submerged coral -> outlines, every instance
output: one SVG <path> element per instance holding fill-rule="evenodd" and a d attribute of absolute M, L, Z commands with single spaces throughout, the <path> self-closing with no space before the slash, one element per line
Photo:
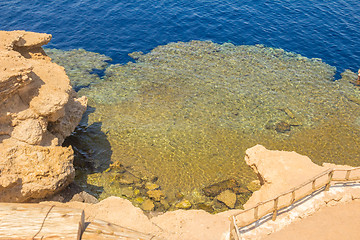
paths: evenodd
<path fill-rule="evenodd" d="M 360 150 L 355 143 L 360 141 L 360 92 L 351 82 L 352 73 L 348 71 L 341 80 L 334 81 L 335 68 L 324 63 L 319 59 L 309 59 L 300 55 L 258 45 L 252 46 L 237 46 L 227 43 L 221 45 L 210 42 L 192 41 L 187 43 L 179 42 L 157 47 L 148 54 L 137 53 L 132 55 L 136 61 L 123 65 L 117 64 L 107 67 L 103 79 L 98 78 L 87 88 L 82 88 L 78 94 L 88 96 L 90 105 L 96 109 L 89 117 L 89 123 L 102 122 L 101 128 L 111 145 L 113 162 L 120 162 L 136 174 L 139 179 L 151 179 L 156 177 L 157 183 L 170 202 L 180 201 L 174 196 L 180 191 L 195 206 L 212 201 L 213 206 L 220 209 L 217 198 L 195 197 L 204 187 L 233 178 L 244 187 L 257 178 L 243 160 L 245 150 L 258 143 L 270 148 L 293 150 L 309 156 L 315 163 L 330 162 L 341 164 L 357 165 L 360 154 Z M 107 175 L 114 179 L 114 168 L 105 173 L 89 176 L 89 183 L 104 187 L 103 196 L 114 194 L 119 186 L 111 181 L 105 181 Z M 237 208 L 244 202 L 244 194 L 238 193 Z M 66 57 L 66 62 L 72 62 L 76 55 Z"/>
<path fill-rule="evenodd" d="M 58 64 L 64 67 L 68 76 L 71 80 L 72 87 L 77 90 L 78 90 L 84 87 L 88 87 L 91 83 L 95 83 L 100 81 L 100 79 L 96 72 L 100 72 L 104 70 L 112 59 L 104 55 L 97 53 L 85 51 L 84 49 L 76 49 L 69 51 L 64 51 L 56 49 L 52 49 L 44 48 L 46 54 L 53 57 L 53 61 Z"/>

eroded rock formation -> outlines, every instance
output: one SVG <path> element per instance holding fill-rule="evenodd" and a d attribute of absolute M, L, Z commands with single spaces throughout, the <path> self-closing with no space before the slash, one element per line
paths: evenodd
<path fill-rule="evenodd" d="M 293 152 L 270 150 L 261 145 L 257 145 L 246 150 L 245 161 L 257 174 L 262 185 L 259 191 L 254 192 L 252 196 L 244 206 L 245 208 L 249 208 L 255 205 L 259 202 L 265 201 L 274 197 L 277 195 L 287 191 L 292 188 L 297 186 L 331 167 L 323 167 L 313 163 L 309 157 Z"/>
<path fill-rule="evenodd" d="M 79 122 L 83 113 L 86 109 L 87 101 L 85 97 L 76 99 L 76 94 L 71 87 L 69 80 L 63 68 L 52 62 L 50 58 L 45 54 L 41 46 L 48 43 L 52 35 L 20 31 L 6 32 L 0 30 L 0 201 L 22 202 L 34 198 L 43 198 L 60 190 L 71 182 L 74 176 L 73 159 L 73 149 L 60 146 L 66 136 L 69 136 Z"/>

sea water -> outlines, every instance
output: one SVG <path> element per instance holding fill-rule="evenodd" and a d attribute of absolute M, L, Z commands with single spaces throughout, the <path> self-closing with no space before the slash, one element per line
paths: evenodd
<path fill-rule="evenodd" d="M 348 68 L 354 71 L 360 67 L 360 14 L 360 2 L 356 0 L 300 0 L 296 1 L 278 0 L 233 1 L 229 0 L 196 0 L 192 1 L 176 0 L 143 1 L 135 0 L 130 1 L 116 0 L 93 1 L 89 0 L 58 1 L 54 0 L 45 1 L 37 0 L 30 1 L 17 0 L 1 0 L 0 5 L 0 30 L 24 30 L 50 33 L 54 36 L 49 46 L 62 49 L 72 49 L 83 48 L 89 51 L 105 54 L 113 59 L 115 63 L 127 63 L 130 59 L 127 54 L 136 51 L 148 52 L 156 46 L 178 41 L 203 40 L 210 40 L 217 43 L 231 42 L 237 45 L 246 45 L 263 44 L 267 46 L 274 47 L 297 53 L 310 58 L 320 58 L 327 63 L 338 68 L 339 73 Z"/>

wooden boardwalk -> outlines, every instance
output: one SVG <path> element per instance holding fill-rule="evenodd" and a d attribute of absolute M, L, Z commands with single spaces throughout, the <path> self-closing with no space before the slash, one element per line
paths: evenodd
<path fill-rule="evenodd" d="M 113 239 L 126 240 L 152 240 L 154 236 L 126 228 L 100 220 L 95 220 L 89 223 L 85 223 L 84 210 L 76 209 L 39 204 L 0 203 L 0 240 L 10 240 L 14 239 L 21 240 L 29 239 L 40 240 L 52 240 L 56 239 L 77 240 Z"/>
<path fill-rule="evenodd" d="M 360 181 L 360 166 L 355 168 L 343 169 L 329 169 L 308 180 L 296 187 L 273 198 L 263 202 L 258 203 L 257 205 L 232 216 L 230 226 L 230 240 L 240 240 L 241 238 L 239 230 L 240 229 L 260 220 L 263 217 L 269 214 L 272 214 L 272 220 L 275 221 L 279 211 L 312 194 L 317 191 L 328 191 L 331 185 L 335 183 L 348 183 Z"/>

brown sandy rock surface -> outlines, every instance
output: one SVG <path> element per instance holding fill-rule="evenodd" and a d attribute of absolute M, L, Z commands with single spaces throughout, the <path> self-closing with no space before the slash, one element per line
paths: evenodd
<path fill-rule="evenodd" d="M 306 185 L 301 184 L 312 179 L 320 174 L 330 169 L 351 169 L 351 166 L 338 165 L 326 163 L 321 166 L 314 164 L 308 157 L 292 152 L 268 150 L 259 144 L 246 151 L 245 159 L 248 165 L 252 167 L 257 174 L 262 185 L 260 189 L 253 194 L 244 206 L 247 209 L 251 208 L 258 203 L 273 199 L 281 194 L 301 185 L 304 187 L 296 191 L 297 197 L 307 195 L 306 200 L 299 201 L 292 207 L 290 211 L 285 211 L 278 216 L 275 221 L 269 220 L 265 220 L 255 228 L 250 231 L 243 230 L 242 237 L 245 239 L 261 239 L 269 234 L 276 236 L 281 236 L 276 234 L 271 234 L 294 224 L 298 225 L 302 225 L 303 220 L 323 209 L 330 209 L 330 206 L 350 202 L 354 199 L 358 199 L 359 191 L 355 186 L 353 188 L 347 185 L 334 187 L 325 192 L 324 191 L 313 195 L 308 195 L 313 192 L 312 187 L 313 181 Z M 325 218 L 314 221 L 308 225 L 308 231 L 319 232 L 312 238 L 307 238 L 306 235 L 301 235 L 301 230 L 294 231 L 292 237 L 289 233 L 285 238 L 268 238 L 271 239 L 343 239 L 339 233 L 332 232 L 332 234 L 337 234 L 337 238 L 327 238 L 326 229 L 318 230 L 316 221 L 323 221 L 319 225 L 330 226 L 333 224 L 335 216 L 330 214 L 328 219 Z M 254 213 L 251 211 L 236 217 L 238 221 L 244 223 L 254 218 Z M 274 202 L 272 201 L 259 207 L 260 215 L 264 212 L 273 210 Z M 291 198 L 291 193 L 279 199 L 278 206 L 284 206 L 290 204 Z M 319 186 L 324 186 L 328 180 L 328 173 L 317 179 L 315 183 Z M 344 178 L 346 171 L 334 173 L 334 178 Z M 354 206 L 350 205 L 344 211 L 345 216 L 350 214 Z M 348 226 L 342 226 L 347 230 Z M 344 224 L 337 221 L 337 224 Z"/>
<path fill-rule="evenodd" d="M 336 240 L 340 239 L 345 240 L 350 240 L 359 239 L 360 233 L 360 201 L 358 200 L 349 203 L 323 208 L 314 214 L 300 221 L 294 223 L 281 230 L 262 239 L 267 240 L 286 240 L 290 239 L 295 240 Z"/>
<path fill-rule="evenodd" d="M 68 78 L 63 68 L 52 62 L 50 58 L 46 56 L 41 46 L 48 43 L 52 35 L 21 31 L 6 32 L 0 30 L 0 174 L 0 201 L 23 202 L 33 198 L 42 198 L 62 189 L 73 180 L 74 174 L 72 149 L 60 147 L 65 137 L 71 133 L 79 122 L 86 107 L 87 101 L 85 97 L 76 99 L 76 94 L 72 89 Z"/>
<path fill-rule="evenodd" d="M 261 202 L 271 199 L 282 193 L 287 191 L 294 187 L 296 187 L 311 178 L 321 173 L 331 167 L 336 165 L 328 165 L 328 167 L 323 167 L 313 163 L 309 157 L 301 155 L 295 152 L 277 151 L 269 150 L 259 144 L 246 150 L 245 160 L 250 167 L 256 172 L 262 185 L 260 189 L 254 193 L 244 206 L 245 209 L 250 208 Z"/>
<path fill-rule="evenodd" d="M 83 209 L 85 213 L 85 221 L 89 222 L 98 219 L 109 222 L 144 233 L 155 235 L 155 239 L 190 240 L 225 240 L 227 232 L 229 231 L 229 216 L 239 211 L 233 210 L 213 215 L 201 210 L 178 210 L 169 212 L 150 218 L 145 215 L 140 209 L 132 205 L 130 201 L 117 197 L 110 197 L 96 204 L 89 204 L 78 202 L 70 202 L 66 203 L 54 202 L 44 202 L 40 204 L 48 204 L 79 209 Z"/>
<path fill-rule="evenodd" d="M 138 208 L 134 206 L 127 200 L 116 197 L 110 197 L 96 204 L 89 204 L 77 202 L 61 203 L 55 202 L 44 202 L 44 204 L 53 204 L 75 208 L 84 209 L 87 222 L 97 219 L 106 221 L 144 233 L 154 235 L 154 239 L 193 240 L 221 240 L 229 239 L 230 217 L 243 211 L 241 210 L 232 210 L 216 214 L 210 214 L 201 210 L 179 210 L 167 212 L 159 215 L 145 214 Z M 270 225 L 264 227 L 263 231 L 257 227 L 254 231 L 261 231 L 250 233 L 243 239 L 261 239 L 265 237 L 272 239 L 356 239 L 358 232 L 357 216 L 360 208 L 358 202 L 354 205 L 351 201 L 355 199 L 360 199 L 360 188 L 340 189 L 332 188 L 327 192 L 323 192 L 323 197 L 319 194 L 314 196 L 289 212 L 279 215 L 275 222 L 269 220 Z M 324 167 L 313 164 L 309 158 L 293 152 L 275 151 L 268 150 L 258 144 L 246 152 L 246 160 L 257 172 L 263 184 L 257 195 L 248 201 L 263 201 L 302 183 L 305 179 L 310 178 L 329 168 L 350 168 L 346 166 L 341 166 L 328 164 Z M 313 221 L 311 215 L 316 216 L 325 213 Z M 335 204 L 340 204 L 338 209 L 332 208 Z M 280 230 L 278 234 L 273 232 Z M 291 223 L 295 224 L 293 229 Z"/>
<path fill-rule="evenodd" d="M 225 190 L 216 197 L 217 200 L 224 203 L 224 204 L 230 208 L 234 208 L 236 203 L 236 194 L 233 192 L 229 190 Z"/>

